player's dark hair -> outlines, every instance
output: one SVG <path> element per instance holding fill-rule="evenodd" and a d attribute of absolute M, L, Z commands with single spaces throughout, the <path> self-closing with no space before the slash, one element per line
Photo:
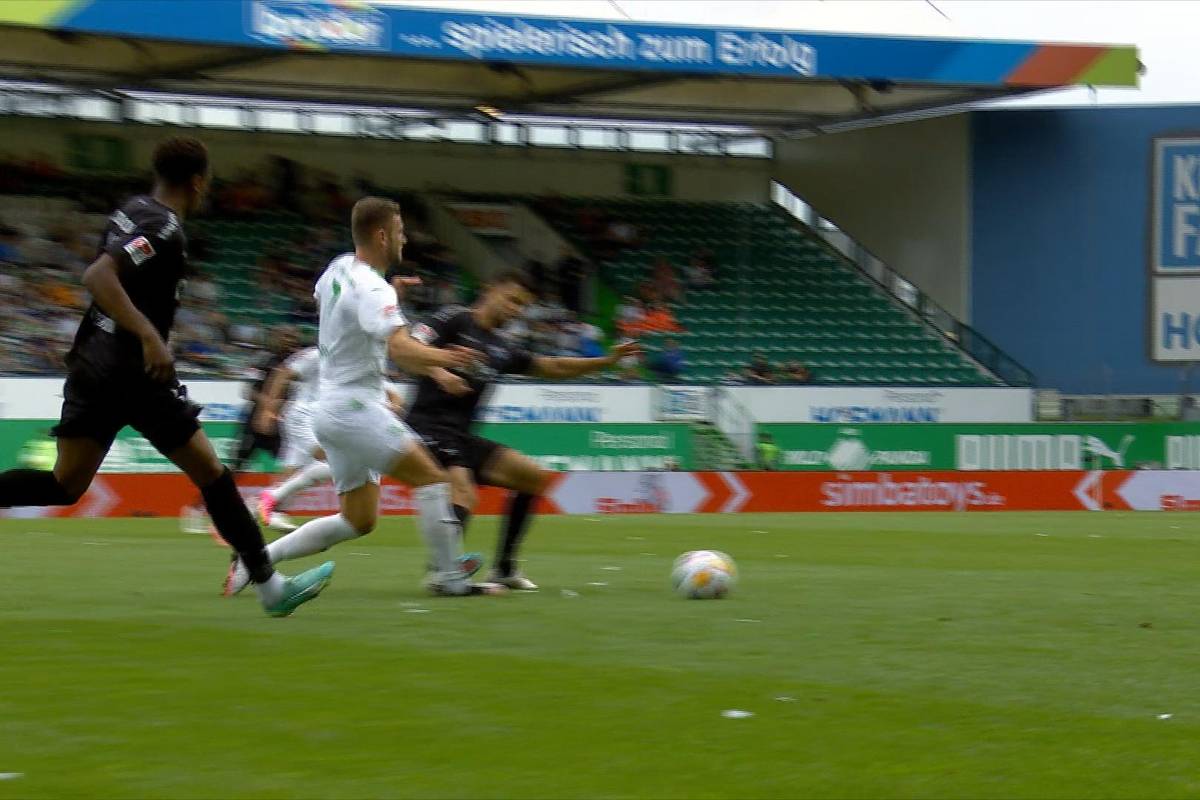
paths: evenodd
<path fill-rule="evenodd" d="M 495 273 L 486 283 L 490 286 L 497 286 L 509 284 L 517 284 L 531 293 L 536 295 L 538 291 L 537 287 L 529 273 L 519 268 L 505 268 Z"/>
<path fill-rule="evenodd" d="M 352 237 L 356 245 L 368 243 L 373 233 L 378 230 L 389 226 L 393 217 L 401 214 L 401 207 L 394 201 L 382 197 L 367 196 L 357 201 L 353 207 L 351 217 Z"/>
<path fill-rule="evenodd" d="M 160 142 L 155 148 L 153 156 L 153 171 L 160 181 L 172 187 L 186 186 L 197 175 L 203 176 L 207 174 L 209 165 L 208 152 L 206 147 L 200 140 L 190 137 L 173 137 Z"/>

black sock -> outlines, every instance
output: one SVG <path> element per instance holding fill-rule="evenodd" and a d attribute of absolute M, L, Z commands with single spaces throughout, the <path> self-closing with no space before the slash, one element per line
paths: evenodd
<path fill-rule="evenodd" d="M 27 506 L 52 506 L 71 505 L 79 499 L 69 494 L 50 471 L 26 469 L 15 469 L 0 473 L 0 507 Z"/>
<path fill-rule="evenodd" d="M 460 529 L 463 539 L 465 539 L 465 534 L 468 523 L 471 516 L 471 512 L 467 507 L 455 504 L 453 510 L 460 524 Z"/>
<path fill-rule="evenodd" d="M 255 584 L 269 580 L 275 571 L 270 562 L 261 533 L 238 491 L 231 472 L 227 468 L 219 478 L 207 486 L 201 488 L 201 493 L 210 517 L 219 534 L 238 554 Z"/>
<path fill-rule="evenodd" d="M 495 567 L 503 576 L 511 575 L 515 570 L 515 559 L 517 549 L 526 532 L 536 496 L 524 493 L 513 493 L 510 497 L 500 545 L 496 554 Z"/>

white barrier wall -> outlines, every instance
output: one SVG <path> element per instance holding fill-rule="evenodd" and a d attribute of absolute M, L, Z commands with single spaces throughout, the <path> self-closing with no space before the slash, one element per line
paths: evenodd
<path fill-rule="evenodd" d="M 1033 390 L 1012 388 L 912 388 L 724 387 L 759 423 L 826 422 L 841 424 L 861 424 L 875 422 L 949 423 L 954 422 L 1032 422 Z M 657 421 L 662 415 L 678 419 L 694 419 L 702 416 L 701 404 L 690 401 L 685 409 L 677 398 L 666 407 L 658 387 L 646 385 L 618 386 L 583 384 L 499 384 L 485 401 L 478 418 L 487 422 L 517 422 L 648 423 Z M 57 419 L 61 405 L 62 378 L 0 378 L 0 419 Z M 228 381 L 188 381 L 189 396 L 206 408 L 202 419 L 210 421 L 236 420 L 243 414 L 245 384 Z M 698 387 L 682 387 L 674 394 L 694 402 Z"/>

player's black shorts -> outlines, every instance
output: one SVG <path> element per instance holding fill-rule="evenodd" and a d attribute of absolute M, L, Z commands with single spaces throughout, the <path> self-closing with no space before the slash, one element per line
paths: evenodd
<path fill-rule="evenodd" d="M 70 371 L 63 388 L 63 405 L 59 424 L 52 429 L 52 435 L 65 438 L 87 438 L 98 442 L 108 449 L 122 428 L 130 426 L 147 439 L 157 450 L 165 455 L 186 444 L 200 428 L 198 420 L 201 407 L 188 400 L 186 387 L 179 383 L 161 384 L 141 376 L 123 379 L 98 377 L 86 369 L 77 368 Z"/>
<path fill-rule="evenodd" d="M 467 430 L 448 424 L 421 418 L 409 417 L 406 422 L 421 439 L 443 468 L 464 467 L 470 470 L 477 485 L 487 485 L 482 474 L 495 455 L 504 445 L 472 434 Z"/>

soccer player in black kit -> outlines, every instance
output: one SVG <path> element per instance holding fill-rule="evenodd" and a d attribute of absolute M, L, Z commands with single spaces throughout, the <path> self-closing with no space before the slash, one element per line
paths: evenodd
<path fill-rule="evenodd" d="M 274 616 L 286 616 L 321 592 L 333 573 L 332 561 L 291 578 L 277 573 L 267 558 L 262 535 L 238 492 L 230 471 L 222 465 L 197 420 L 201 408 L 189 401 L 186 388 L 177 380 L 168 341 L 188 263 L 182 218 L 200 208 L 210 181 L 206 146 L 193 138 L 173 138 L 160 143 L 152 156 L 155 180 L 151 195 L 134 196 L 110 216 L 96 258 L 83 274 L 83 283 L 93 298 L 66 359 L 68 370 L 60 422 L 52 431 L 57 440 L 57 460 L 52 471 L 20 469 L 0 473 L 0 507 L 71 505 L 83 497 L 120 429 L 130 425 L 183 471 L 199 489 L 214 527 L 248 566 L 266 612 Z"/>
<path fill-rule="evenodd" d="M 478 485 L 489 485 L 513 490 L 497 552 L 488 580 L 517 590 L 534 591 L 538 587 L 516 568 L 516 555 L 536 499 L 546 491 L 551 474 L 525 455 L 470 432 L 476 410 L 491 382 L 503 374 L 525 374 L 549 380 L 571 379 L 600 371 L 626 357 L 640 354 L 640 346 L 634 342 L 614 346 L 604 358 L 541 357 L 513 344 L 499 330 L 521 314 L 534 298 L 534 285 L 522 271 L 503 271 L 490 281 L 473 307 L 452 306 L 440 310 L 425 324 L 414 327 L 413 338 L 435 347 L 461 346 L 483 354 L 476 368 L 458 373 L 438 368 L 419 378 L 406 421 L 449 472 L 453 505 L 464 530 L 476 503 Z"/>

